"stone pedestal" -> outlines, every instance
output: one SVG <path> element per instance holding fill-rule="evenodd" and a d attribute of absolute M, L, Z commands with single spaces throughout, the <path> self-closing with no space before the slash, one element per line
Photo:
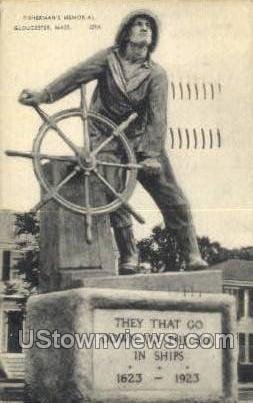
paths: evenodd
<path fill-rule="evenodd" d="M 188 334 L 194 334 L 198 341 L 204 335 L 214 340 L 216 334 L 229 334 L 236 337 L 234 299 L 230 296 L 222 294 L 184 291 L 188 274 L 181 273 L 171 274 L 167 273 L 159 283 L 160 275 L 148 276 L 136 276 L 125 278 L 132 289 L 92 288 L 83 288 L 40 295 L 29 299 L 27 329 L 32 331 L 33 347 L 27 350 L 27 382 L 33 403 L 83 403 L 89 401 L 93 402 L 186 403 L 237 403 L 237 362 L 236 345 L 231 348 L 217 348 L 217 344 L 201 347 L 188 347 L 186 338 Z M 168 335 L 167 345 L 147 345 L 143 336 Z M 182 287 L 182 292 L 151 291 L 167 282 L 171 288 Z M 206 284 L 214 274 L 206 272 Z M 199 289 L 197 275 L 195 281 L 195 290 Z M 149 291 L 143 289 L 148 283 Z M 134 279 L 137 285 L 134 291 Z M 172 339 L 176 344 L 171 344 Z"/>
<path fill-rule="evenodd" d="M 99 215 L 92 218 L 93 223 L 92 228 L 93 241 L 90 245 L 86 239 L 86 225 L 85 216 L 73 213 L 60 206 L 55 201 L 49 201 L 42 209 L 40 214 L 41 220 L 40 265 L 40 280 L 39 282 L 40 292 L 47 292 L 76 287 L 80 286 L 79 280 L 89 277 L 116 275 L 115 254 L 113 250 L 113 240 L 110 225 L 110 220 L 108 215 Z M 83 175 L 78 175 L 67 184 L 60 191 L 61 196 L 74 203 L 85 206 L 84 179 Z M 50 184 L 55 186 L 74 169 L 69 163 L 55 162 L 52 164 L 46 164 L 44 168 L 45 174 Z M 105 195 L 98 183 L 95 183 L 91 188 L 92 205 L 96 206 L 106 204 Z"/>
<path fill-rule="evenodd" d="M 223 287 L 222 272 L 219 270 L 212 270 L 210 269 L 205 271 L 187 272 L 171 272 L 156 274 L 141 274 L 135 275 L 91 278 L 90 277 L 79 281 L 80 287 L 99 288 L 123 289 L 128 290 L 142 290 L 176 292 L 181 292 L 190 297 L 197 294 L 201 296 L 202 293 L 223 293 Z"/>

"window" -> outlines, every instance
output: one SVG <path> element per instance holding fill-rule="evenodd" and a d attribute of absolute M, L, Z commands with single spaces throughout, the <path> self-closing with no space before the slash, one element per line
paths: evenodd
<path fill-rule="evenodd" d="M 18 311 L 8 311 L 7 314 L 8 323 L 7 324 L 7 352 L 10 353 L 21 353 L 22 349 L 19 343 L 19 330 L 22 330 L 23 326 L 23 317 L 22 312 Z"/>
<path fill-rule="evenodd" d="M 249 316 L 252 317 L 253 317 L 253 289 L 249 289 Z"/>
<path fill-rule="evenodd" d="M 236 299 L 237 315 L 237 319 L 239 319 L 244 316 L 245 312 L 244 299 L 244 290 L 239 288 L 236 288 L 224 287 L 224 292 L 228 294 L 233 295 Z"/>
<path fill-rule="evenodd" d="M 241 363 L 245 363 L 246 357 L 245 340 L 246 342 L 245 334 L 241 333 L 239 333 L 239 362 Z"/>
<path fill-rule="evenodd" d="M 241 364 L 245 364 L 250 365 L 248 364 L 253 364 L 253 334 L 249 334 L 239 333 L 239 363 Z"/>
<path fill-rule="evenodd" d="M 253 334 L 249 334 L 249 362 L 252 363 L 253 363 Z"/>
<path fill-rule="evenodd" d="M 3 251 L 2 260 L 2 281 L 8 281 L 10 278 L 10 266 L 11 252 L 6 250 Z"/>
<path fill-rule="evenodd" d="M 239 288 L 237 296 L 238 295 L 237 299 L 238 297 L 237 313 L 237 317 L 240 318 L 245 315 L 244 298 L 244 290 Z"/>
<path fill-rule="evenodd" d="M 21 257 L 21 255 L 20 251 L 14 250 L 12 250 L 11 253 L 11 263 L 10 261 L 11 271 L 10 276 L 11 280 L 14 280 L 18 278 L 18 270 L 14 269 L 16 264 L 17 264 Z"/>

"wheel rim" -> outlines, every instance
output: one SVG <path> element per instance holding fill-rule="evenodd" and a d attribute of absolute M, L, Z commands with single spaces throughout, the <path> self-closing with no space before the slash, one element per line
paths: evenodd
<path fill-rule="evenodd" d="M 59 203 L 62 206 L 73 212 L 80 214 L 88 214 L 92 215 L 107 214 L 116 210 L 122 205 L 123 201 L 118 198 L 107 204 L 100 206 L 87 208 L 83 206 L 74 203 L 66 199 L 57 192 L 55 191 L 46 178 L 43 169 L 40 156 L 40 150 L 44 139 L 52 127 L 48 123 L 44 123 L 40 128 L 38 134 L 33 143 L 33 151 L 34 155 L 33 162 L 33 166 L 35 174 L 39 182 L 42 186 L 44 190 L 52 195 L 52 199 Z M 137 171 L 135 168 L 127 170 L 124 189 L 120 194 L 122 198 L 126 201 L 130 198 L 135 188 L 137 175 Z M 72 117 L 81 117 L 81 113 L 80 109 L 68 109 L 52 115 L 52 119 L 56 123 Z M 124 134 L 120 133 L 116 138 L 122 144 L 128 160 L 127 164 L 136 162 L 135 156 Z M 94 112 L 89 112 L 87 117 L 103 123 L 112 130 L 115 130 L 117 126 L 110 120 Z"/>

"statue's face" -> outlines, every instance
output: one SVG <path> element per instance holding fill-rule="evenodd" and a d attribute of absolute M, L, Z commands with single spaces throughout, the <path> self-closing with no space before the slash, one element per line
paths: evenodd
<path fill-rule="evenodd" d="M 152 29 L 149 20 L 143 17 L 137 17 L 133 22 L 132 26 L 131 26 L 129 34 L 129 41 L 135 44 L 143 44 L 150 45 L 152 41 Z"/>

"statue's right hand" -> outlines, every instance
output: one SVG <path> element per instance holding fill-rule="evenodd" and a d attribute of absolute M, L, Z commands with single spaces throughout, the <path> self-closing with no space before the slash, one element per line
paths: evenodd
<path fill-rule="evenodd" d="M 32 106 L 37 105 L 44 101 L 44 92 L 42 91 L 37 91 L 26 89 L 24 89 L 21 93 L 18 99 L 20 103 L 28 106 Z"/>

